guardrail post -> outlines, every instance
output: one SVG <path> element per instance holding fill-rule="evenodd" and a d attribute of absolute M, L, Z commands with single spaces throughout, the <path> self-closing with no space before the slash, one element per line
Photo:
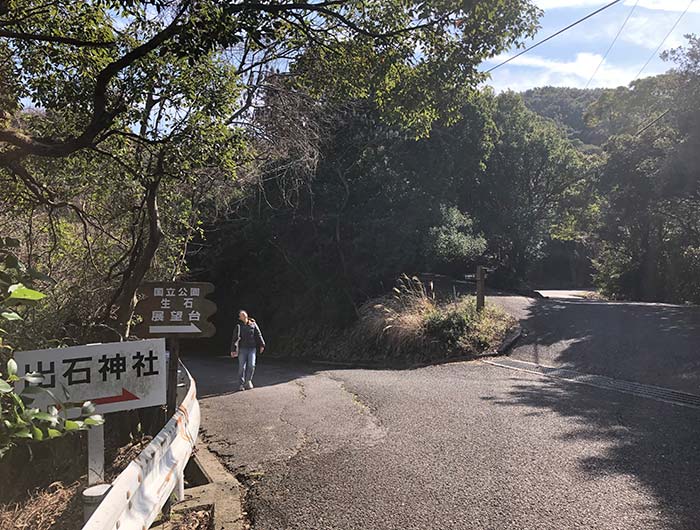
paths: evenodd
<path fill-rule="evenodd" d="M 82 493 L 84 523 L 88 520 L 100 504 L 112 486 L 104 483 L 86 488 Z"/>
<path fill-rule="evenodd" d="M 91 486 L 104 483 L 104 425 L 98 425 L 91 428 L 87 433 L 88 443 L 88 484 Z"/>

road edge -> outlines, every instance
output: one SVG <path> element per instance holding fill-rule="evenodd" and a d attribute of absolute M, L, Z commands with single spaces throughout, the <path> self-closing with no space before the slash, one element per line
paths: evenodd
<path fill-rule="evenodd" d="M 215 454 L 210 451 L 204 443 L 200 441 L 196 447 L 196 452 L 193 456 L 194 463 L 208 483 L 185 490 L 185 500 L 173 506 L 173 510 L 177 512 L 186 511 L 200 507 L 211 506 L 213 511 L 213 530 L 243 530 L 247 527 L 243 511 L 242 487 L 238 480 L 224 467 Z"/>

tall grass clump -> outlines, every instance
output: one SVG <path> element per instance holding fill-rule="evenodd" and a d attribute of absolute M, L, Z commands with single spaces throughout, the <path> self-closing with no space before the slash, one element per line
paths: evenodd
<path fill-rule="evenodd" d="M 423 329 L 426 316 L 436 308 L 434 301 L 429 297 L 422 283 L 418 278 L 403 275 L 398 281 L 391 294 L 368 302 L 359 308 L 360 319 L 350 332 L 349 343 L 355 347 L 364 348 L 371 357 L 378 355 L 393 358 L 404 358 L 412 355 L 424 348 L 425 340 Z"/>
<path fill-rule="evenodd" d="M 440 305 L 430 296 L 418 278 L 403 275 L 391 294 L 369 302 L 360 308 L 360 320 L 351 330 L 346 338 L 343 357 L 370 360 L 398 360 L 406 362 L 438 361 L 453 357 L 477 354 L 496 348 L 515 323 L 514 319 L 495 307 L 488 306 L 481 312 L 477 311 L 474 297 L 462 297 L 450 303 Z"/>

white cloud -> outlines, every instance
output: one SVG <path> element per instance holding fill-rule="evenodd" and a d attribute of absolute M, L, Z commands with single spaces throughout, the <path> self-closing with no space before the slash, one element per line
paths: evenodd
<path fill-rule="evenodd" d="M 556 60 L 534 55 L 524 55 L 514 60 L 492 74 L 492 79 L 487 83 L 499 91 L 510 89 L 518 91 L 538 86 L 566 86 L 583 88 L 586 84 L 600 62 L 602 55 L 587 53 L 578 53 L 573 61 Z M 638 72 L 639 65 L 623 66 L 614 65 L 606 61 L 601 66 L 589 87 L 615 87 L 628 85 Z M 495 63 L 508 59 L 507 55 L 492 59 Z M 659 72 L 654 72 L 649 69 L 644 75 L 652 75 Z"/>
<path fill-rule="evenodd" d="M 567 8 L 601 7 L 609 2 L 598 0 L 534 0 L 534 3 L 539 7 L 546 10 L 552 9 Z M 640 0 L 638 6 L 645 9 L 664 11 L 681 12 L 685 10 L 689 4 L 689 0 Z M 694 2 L 689 11 L 689 12 L 700 13 L 700 2 Z M 634 6 L 635 0 L 625 0 L 624 5 Z"/>
<path fill-rule="evenodd" d="M 650 50 L 656 49 L 668 30 L 672 28 L 678 16 L 671 14 L 655 14 L 653 18 L 645 14 L 632 16 L 621 36 L 621 40 Z M 683 36 L 684 33 L 680 27 L 669 36 L 664 45 L 664 49 L 673 48 L 683 45 L 687 42 Z"/>

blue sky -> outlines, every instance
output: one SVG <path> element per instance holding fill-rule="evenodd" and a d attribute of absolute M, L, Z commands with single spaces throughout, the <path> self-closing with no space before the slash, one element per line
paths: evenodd
<path fill-rule="evenodd" d="M 499 91 L 509 89 L 519 91 L 538 86 L 559 86 L 584 87 L 589 80 L 637 0 L 625 0 L 493 72 L 488 83 Z M 629 84 L 689 4 L 689 0 L 638 0 L 638 4 L 614 47 L 592 81 L 589 87 L 615 87 Z M 541 27 L 534 41 L 542 39 L 609 2 L 594 0 L 533 0 L 545 13 L 540 22 Z M 661 50 L 676 47 L 685 42 L 684 35 L 690 33 L 700 33 L 700 0 L 696 0 Z M 668 69 L 669 65 L 656 55 L 640 77 L 655 75 Z M 516 49 L 484 63 L 486 69 L 517 53 Z"/>

